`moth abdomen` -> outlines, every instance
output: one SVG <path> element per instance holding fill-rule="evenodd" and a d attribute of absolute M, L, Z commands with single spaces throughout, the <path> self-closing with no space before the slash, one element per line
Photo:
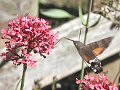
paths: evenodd
<path fill-rule="evenodd" d="M 103 69 L 101 65 L 101 62 L 97 57 L 95 58 L 92 60 L 91 60 L 88 62 L 91 68 L 94 72 L 98 74 L 99 73 L 103 71 Z"/>

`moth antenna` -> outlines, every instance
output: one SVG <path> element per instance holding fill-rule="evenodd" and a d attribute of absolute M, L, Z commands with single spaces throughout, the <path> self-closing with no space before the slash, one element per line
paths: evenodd
<path fill-rule="evenodd" d="M 75 41 L 74 40 L 64 37 L 62 37 L 62 38 L 58 40 L 58 41 L 55 45 L 59 43 L 62 39 L 66 39 L 71 41 Z"/>
<path fill-rule="evenodd" d="M 74 40 L 64 37 L 62 38 L 64 38 L 71 41 L 75 41 Z"/>
<path fill-rule="evenodd" d="M 81 28 L 79 33 L 79 37 L 78 41 L 80 41 L 81 32 L 82 28 Z"/>

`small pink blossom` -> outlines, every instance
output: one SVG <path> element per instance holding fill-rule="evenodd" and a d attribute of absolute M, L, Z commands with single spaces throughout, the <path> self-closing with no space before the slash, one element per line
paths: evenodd
<path fill-rule="evenodd" d="M 118 90 L 118 87 L 114 86 L 109 86 L 109 90 Z"/>
<path fill-rule="evenodd" d="M 83 80 L 80 80 L 76 79 L 76 83 L 78 84 L 82 84 L 82 90 L 118 90 L 118 87 L 116 86 L 111 82 L 109 82 L 108 77 L 104 75 L 98 75 L 98 77 L 87 75 L 86 74 Z"/>
<path fill-rule="evenodd" d="M 78 80 L 76 77 L 76 84 L 80 84 L 81 82 L 81 80 Z"/>
<path fill-rule="evenodd" d="M 58 35 L 52 30 L 51 31 L 51 26 L 49 24 L 45 19 L 41 19 L 36 17 L 37 18 L 34 18 L 30 16 L 25 16 L 23 17 L 19 17 L 14 20 L 10 21 L 8 25 L 8 28 L 3 28 L 1 31 L 2 35 L 3 33 L 2 39 L 7 39 L 6 43 L 5 41 L 6 47 L 6 52 L 1 54 L 4 60 L 8 61 L 12 60 L 14 65 L 26 64 L 32 66 L 36 66 L 36 61 L 32 59 L 32 57 L 31 52 L 38 53 L 45 58 L 47 54 L 48 55 L 49 55 L 58 39 Z M 20 52 L 22 53 L 18 53 L 18 51 Z"/>

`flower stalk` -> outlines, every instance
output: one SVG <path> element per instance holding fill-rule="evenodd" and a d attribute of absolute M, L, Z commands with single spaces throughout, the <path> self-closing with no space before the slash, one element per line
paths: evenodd
<path fill-rule="evenodd" d="M 88 13 L 87 20 L 85 27 L 86 28 L 85 31 L 84 44 L 86 44 L 87 36 L 88 31 L 89 27 L 89 23 L 90 13 L 92 9 L 93 1 L 94 0 L 90 0 L 89 9 Z M 82 68 L 80 76 L 81 81 L 82 80 L 84 76 L 84 60 L 82 60 Z M 80 83 L 79 90 L 81 90 L 81 85 Z"/>
<path fill-rule="evenodd" d="M 25 64 L 23 64 L 23 68 L 22 79 L 21 83 L 20 90 L 23 90 L 24 86 L 25 78 L 25 74 L 27 69 L 27 65 Z"/>

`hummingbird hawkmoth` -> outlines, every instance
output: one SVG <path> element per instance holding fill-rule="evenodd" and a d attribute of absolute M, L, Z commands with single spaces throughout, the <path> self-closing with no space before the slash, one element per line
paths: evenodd
<path fill-rule="evenodd" d="M 109 45 L 113 38 L 114 37 L 108 37 L 103 39 L 96 42 L 91 43 L 87 45 L 86 45 L 83 43 L 82 42 L 73 40 L 65 37 L 65 39 L 69 40 L 73 42 L 79 54 L 82 58 L 93 71 L 98 74 L 99 73 L 103 71 L 103 69 L 101 65 L 101 62 L 96 56 L 100 55 Z"/>

